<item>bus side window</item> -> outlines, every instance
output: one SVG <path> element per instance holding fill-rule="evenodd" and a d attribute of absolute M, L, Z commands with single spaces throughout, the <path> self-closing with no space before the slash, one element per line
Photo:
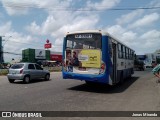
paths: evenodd
<path fill-rule="evenodd" d="M 123 59 L 123 47 L 122 46 L 124 45 L 121 45 L 121 59 Z"/>
<path fill-rule="evenodd" d="M 112 43 L 110 41 L 109 46 L 109 53 L 112 58 Z"/>
<path fill-rule="evenodd" d="M 126 57 L 125 46 L 121 46 L 123 47 L 122 51 L 123 49 L 123 57 L 125 60 Z"/>
<path fill-rule="evenodd" d="M 120 44 L 118 44 L 118 56 L 119 58 L 123 58 L 122 45 Z"/>

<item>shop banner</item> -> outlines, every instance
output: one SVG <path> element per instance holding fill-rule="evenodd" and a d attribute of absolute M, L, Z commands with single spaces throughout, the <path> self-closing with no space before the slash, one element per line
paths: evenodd
<path fill-rule="evenodd" d="M 35 58 L 38 59 L 46 59 L 46 57 L 45 50 L 37 49 L 35 49 Z"/>

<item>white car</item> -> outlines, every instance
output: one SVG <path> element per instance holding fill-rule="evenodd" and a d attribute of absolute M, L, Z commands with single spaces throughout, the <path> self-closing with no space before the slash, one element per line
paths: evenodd
<path fill-rule="evenodd" d="M 144 67 L 145 65 L 145 68 L 153 68 L 152 64 L 150 63 L 145 63 Z"/>
<path fill-rule="evenodd" d="M 43 70 L 43 68 L 41 68 L 38 64 L 34 63 L 17 63 L 13 65 L 9 68 L 9 73 L 7 75 L 9 82 L 12 83 L 16 80 L 23 80 L 24 83 L 28 83 L 31 82 L 29 81 L 33 79 L 37 79 L 44 78 L 45 80 L 49 80 L 50 78 L 50 72 L 47 70 Z"/>

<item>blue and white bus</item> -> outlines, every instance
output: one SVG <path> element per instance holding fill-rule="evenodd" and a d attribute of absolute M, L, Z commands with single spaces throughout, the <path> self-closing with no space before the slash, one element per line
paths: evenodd
<path fill-rule="evenodd" d="M 100 30 L 92 30 L 88 31 L 85 31 L 69 32 L 65 35 L 63 45 L 63 64 L 64 62 L 62 69 L 63 79 L 67 79 L 82 80 L 86 81 L 86 83 L 102 83 L 112 85 L 123 82 L 123 80 L 129 77 L 134 73 L 133 69 L 134 65 L 134 50 L 133 50 L 112 36 L 108 33 Z"/>

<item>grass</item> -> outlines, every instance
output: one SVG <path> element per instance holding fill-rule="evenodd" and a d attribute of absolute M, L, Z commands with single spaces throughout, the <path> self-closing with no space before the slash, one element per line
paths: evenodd
<path fill-rule="evenodd" d="M 8 73 L 8 69 L 0 69 L 0 75 L 7 75 Z"/>
<path fill-rule="evenodd" d="M 44 67 L 44 69 L 49 70 L 51 72 L 58 72 L 62 71 L 62 67 L 60 66 L 61 67 L 56 66 L 54 67 Z"/>

